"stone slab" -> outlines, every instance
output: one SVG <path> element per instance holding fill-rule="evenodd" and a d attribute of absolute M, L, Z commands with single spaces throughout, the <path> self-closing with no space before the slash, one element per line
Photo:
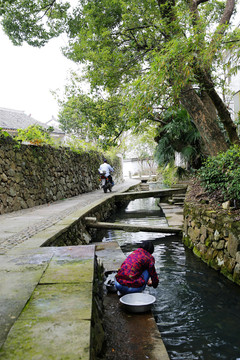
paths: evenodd
<path fill-rule="evenodd" d="M 23 246 L 15 250 L 15 254 L 11 255 L 9 254 L 0 256 L 0 346 L 4 343 L 12 326 L 15 327 L 19 320 L 17 320 L 25 307 L 32 295 L 33 305 L 37 306 L 47 312 L 46 308 L 50 309 L 48 315 L 55 312 L 61 314 L 68 313 L 66 309 L 64 311 L 64 303 L 72 309 L 75 302 L 75 317 L 81 320 L 90 319 L 92 300 L 92 283 L 94 268 L 95 245 L 86 246 L 62 247 L 46 247 L 26 250 Z M 48 283 L 47 287 L 44 285 L 37 286 L 42 278 L 42 284 Z M 38 292 L 39 298 L 35 298 Z M 3 359 L 9 358 L 4 355 Z M 55 285 L 49 285 L 50 282 Z M 70 285 L 72 289 L 68 290 Z"/>
<path fill-rule="evenodd" d="M 126 258 L 117 242 L 116 241 L 112 241 L 110 242 L 100 243 L 96 243 L 96 249 L 97 259 L 100 264 L 103 264 L 105 271 L 115 271 L 120 267 L 122 263 L 125 259 Z"/>
<path fill-rule="evenodd" d="M 26 261 L 26 256 L 22 261 L 18 259 L 15 260 L 20 262 L 15 263 L 13 258 L 1 262 L 0 271 L 0 342 L 0 346 L 3 344 L 11 327 L 18 317 L 31 295 L 38 283 L 47 265 L 46 261 L 41 264 L 31 263 L 27 264 L 23 262 Z"/>
<path fill-rule="evenodd" d="M 7 273 L 6 274 L 11 272 L 12 271 L 18 272 L 30 270 L 35 270 L 39 268 L 41 269 L 43 267 L 49 262 L 53 255 L 53 253 L 46 248 L 42 249 L 34 249 L 33 251 L 29 252 L 20 252 L 17 254 L 9 255 L 11 254 L 5 255 L 1 255 L 0 258 L 0 271 L 4 271 Z"/>
<path fill-rule="evenodd" d="M 91 244 L 92 245 L 85 245 L 58 247 L 52 247 L 51 249 L 55 250 L 54 251 L 55 256 L 59 259 L 66 259 L 70 260 L 81 259 L 81 260 L 86 259 L 94 259 L 95 253 L 95 245 Z"/>
<path fill-rule="evenodd" d="M 20 318 L 15 324 L 11 330 L 6 342 L 0 351 L 0 359 L 9 360 L 18 360 L 22 359 L 27 360 L 48 360 L 52 359 L 57 360 L 89 360 L 90 333 L 91 324 L 89 320 L 75 321 L 60 321 L 62 322 L 42 321 L 40 323 L 38 318 L 26 322 L 24 318 Z"/>
<path fill-rule="evenodd" d="M 160 203 L 160 205 L 164 213 L 167 220 L 169 226 L 172 227 L 182 227 L 183 225 L 183 207 L 179 207 L 179 206 L 162 203 Z"/>
<path fill-rule="evenodd" d="M 94 275 L 94 262 L 92 259 L 78 260 L 72 260 L 53 258 L 51 261 L 47 270 L 43 275 L 40 281 L 40 284 L 48 283 L 46 284 L 55 283 L 79 283 L 88 282 L 92 283 Z"/>
<path fill-rule="evenodd" d="M 59 284 L 41 285 L 37 286 L 31 297 L 31 298 L 21 315 L 21 320 L 28 320 L 28 321 L 36 319 L 40 322 L 46 321 L 55 323 L 85 320 L 91 320 L 92 304 L 91 298 L 92 296 L 92 283 L 84 283 L 82 284 Z"/>
<path fill-rule="evenodd" d="M 171 226 L 171 227 L 167 226 L 163 227 L 164 226 L 148 225 L 144 225 L 126 224 L 120 223 L 114 222 L 116 223 L 100 222 L 89 222 L 91 221 L 87 222 L 87 226 L 91 228 L 104 229 L 121 230 L 129 232 L 144 232 L 165 233 L 181 233 L 182 230 L 179 228 Z"/>

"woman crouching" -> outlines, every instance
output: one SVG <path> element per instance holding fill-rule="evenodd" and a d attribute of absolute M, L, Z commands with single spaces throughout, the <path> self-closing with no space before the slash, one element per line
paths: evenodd
<path fill-rule="evenodd" d="M 154 244 L 150 241 L 144 241 L 140 247 L 132 252 L 125 260 L 122 264 L 120 269 L 119 269 L 115 278 L 115 286 L 122 296 L 123 295 L 131 293 L 141 292 L 145 289 L 146 285 L 151 286 L 155 288 L 158 286 L 159 280 L 155 268 L 155 260 L 152 254 L 154 251 Z"/>

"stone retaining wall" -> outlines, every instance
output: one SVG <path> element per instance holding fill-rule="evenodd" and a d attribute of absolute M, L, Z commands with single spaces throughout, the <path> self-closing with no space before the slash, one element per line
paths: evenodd
<path fill-rule="evenodd" d="M 71 197 L 97 189 L 100 185 L 98 171 L 99 166 L 102 162 L 103 158 L 101 154 L 93 151 L 79 154 L 64 148 L 57 149 L 49 146 L 24 145 L 8 139 L 6 140 L 0 138 L 0 214 L 11 212 Z M 122 181 L 122 164 L 120 158 L 116 158 L 111 164 L 115 168 L 114 179 L 115 183 Z"/>
<path fill-rule="evenodd" d="M 216 211 L 203 205 L 185 202 L 184 209 L 184 222 L 183 241 L 186 246 L 192 249 L 194 253 L 210 266 L 219 271 L 229 279 L 240 285 L 240 221 L 235 221 L 229 212 L 225 210 Z"/>
<path fill-rule="evenodd" d="M 73 223 L 66 227 L 64 232 L 60 235 L 53 239 L 51 239 L 43 246 L 64 246 L 81 245 L 88 244 L 92 241 L 92 237 L 93 237 L 97 229 L 87 229 L 85 224 L 84 217 L 96 217 L 98 221 L 102 220 L 103 221 L 107 219 L 116 209 L 115 199 L 114 197 L 108 199 L 105 201 L 94 207 Z"/>

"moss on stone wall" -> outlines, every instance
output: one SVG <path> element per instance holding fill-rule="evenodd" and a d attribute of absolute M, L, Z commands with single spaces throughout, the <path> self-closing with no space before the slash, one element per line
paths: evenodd
<path fill-rule="evenodd" d="M 39 146 L 18 144 L 18 146 L 13 142 L 8 142 L 0 141 L 0 148 L 0 214 L 11 212 L 75 196 L 98 189 L 100 185 L 98 170 L 99 166 L 103 162 L 102 154 L 94 151 L 85 152 L 80 154 L 73 152 L 66 148 L 61 148 L 57 149 L 49 146 Z M 115 183 L 122 181 L 122 163 L 120 158 L 116 157 L 114 160 L 114 165 L 115 169 L 114 178 Z"/>
<path fill-rule="evenodd" d="M 195 204 L 194 202 L 185 201 L 184 210 L 184 220 L 183 243 L 192 250 L 195 255 L 200 258 L 211 267 L 219 271 L 230 280 L 240 285 L 240 221 L 236 221 L 229 211 L 220 209 L 219 212 L 206 205 Z"/>

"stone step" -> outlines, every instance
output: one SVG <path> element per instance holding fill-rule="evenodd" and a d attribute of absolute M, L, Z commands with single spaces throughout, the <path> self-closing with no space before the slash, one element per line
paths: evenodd
<path fill-rule="evenodd" d="M 185 194 L 181 194 L 183 195 L 178 195 L 172 196 L 172 198 L 173 200 L 180 199 L 184 200 L 185 198 Z"/>

